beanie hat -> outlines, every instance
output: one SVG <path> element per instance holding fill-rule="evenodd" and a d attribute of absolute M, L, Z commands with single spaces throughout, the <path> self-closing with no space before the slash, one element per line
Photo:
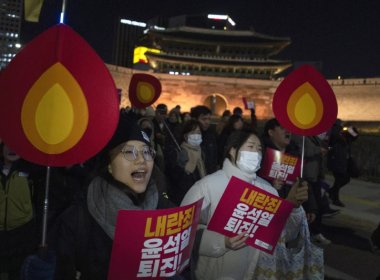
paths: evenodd
<path fill-rule="evenodd" d="M 135 118 L 130 117 L 125 114 L 120 114 L 118 125 L 114 134 L 108 143 L 103 150 L 103 152 L 108 152 L 120 144 L 133 140 L 143 142 L 148 145 L 151 146 L 150 140 L 147 134 L 141 129 L 137 123 Z"/>

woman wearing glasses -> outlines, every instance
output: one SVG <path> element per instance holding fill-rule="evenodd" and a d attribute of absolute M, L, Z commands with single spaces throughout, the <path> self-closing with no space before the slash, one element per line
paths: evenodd
<path fill-rule="evenodd" d="M 80 279 L 107 279 L 108 270 L 112 247 L 118 210 L 123 209 L 150 210 L 172 207 L 171 203 L 159 194 L 155 184 L 151 177 L 154 162 L 155 152 L 151 146 L 149 138 L 144 131 L 135 124 L 121 117 L 118 127 L 113 137 L 103 151 L 97 158 L 96 174 L 89 184 L 87 191 L 87 198 L 85 202 L 68 208 L 58 222 L 52 235 L 56 241 L 54 245 L 57 255 L 57 265 L 54 279 L 77 279 L 80 272 Z"/>

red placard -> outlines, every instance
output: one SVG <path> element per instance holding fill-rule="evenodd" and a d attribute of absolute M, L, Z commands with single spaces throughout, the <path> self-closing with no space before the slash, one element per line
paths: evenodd
<path fill-rule="evenodd" d="M 160 210 L 121 210 L 118 215 L 108 278 L 110 280 L 151 279 L 165 279 L 180 273 L 189 263 L 198 223 L 203 199 L 194 203 L 183 207 Z"/>
<path fill-rule="evenodd" d="M 235 177 L 232 177 L 209 223 L 207 228 L 229 237 L 232 237 L 244 232 L 250 235 L 245 244 L 263 251 L 272 254 L 282 231 L 291 212 L 294 207 L 293 204 Z"/>
<path fill-rule="evenodd" d="M 129 87 L 129 98 L 131 103 L 133 107 L 140 108 L 140 109 L 145 108 L 153 104 L 159 97 L 161 93 L 161 83 L 157 78 L 153 76 L 148 74 L 139 73 L 133 75 Z"/>
<path fill-rule="evenodd" d="M 25 159 L 38 164 L 52 166 L 65 166 L 83 162 L 97 153 L 103 148 L 112 136 L 117 126 L 119 115 L 119 102 L 115 85 L 112 77 L 104 63 L 83 38 L 69 27 L 63 24 L 59 24 L 45 31 L 24 47 L 1 73 L 0 78 L 0 136 L 7 145 L 20 156 Z"/>
<path fill-rule="evenodd" d="M 337 102 L 333 90 L 323 76 L 315 69 L 309 65 L 303 65 L 291 73 L 281 82 L 276 91 L 273 98 L 272 108 L 275 116 L 281 125 L 292 133 L 305 136 L 312 136 L 317 135 L 330 129 L 336 120 L 338 111 Z"/>
<path fill-rule="evenodd" d="M 279 179 L 286 182 L 288 184 L 293 184 L 300 175 L 301 163 L 300 158 L 266 147 L 265 156 L 261 164 L 261 167 L 259 172 L 259 176 L 271 181 L 274 179 Z"/>

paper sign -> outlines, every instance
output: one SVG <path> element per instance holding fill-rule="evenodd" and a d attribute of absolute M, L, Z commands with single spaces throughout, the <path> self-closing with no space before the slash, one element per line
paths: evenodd
<path fill-rule="evenodd" d="M 250 100 L 252 101 L 246 101 L 248 100 L 244 97 L 242 98 L 244 105 L 245 109 L 255 109 L 254 106 L 254 101 Z"/>
<path fill-rule="evenodd" d="M 148 279 L 165 279 L 180 273 L 189 263 L 198 223 L 203 199 L 186 206 L 161 210 L 120 210 L 118 215 L 109 272 L 108 279 L 113 280 Z"/>
<path fill-rule="evenodd" d="M 283 229 L 290 214 L 293 208 L 293 204 L 235 177 L 232 177 L 207 227 L 210 230 L 215 231 L 229 237 L 233 237 L 243 232 L 250 235 L 245 244 L 263 251 L 272 254 Z"/>
<path fill-rule="evenodd" d="M 262 162 L 261 168 L 259 172 L 259 176 L 271 181 L 274 179 L 279 179 L 283 181 L 287 184 L 293 184 L 300 175 L 300 168 L 301 162 L 300 158 L 269 148 L 267 148 L 265 152 L 265 156 Z"/>

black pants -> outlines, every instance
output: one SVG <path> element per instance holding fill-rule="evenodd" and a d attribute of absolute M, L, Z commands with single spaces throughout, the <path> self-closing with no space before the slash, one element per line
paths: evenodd
<path fill-rule="evenodd" d="M 20 279 L 20 271 L 24 260 L 29 254 L 34 253 L 34 251 L 37 247 L 38 242 L 37 237 L 36 227 L 34 219 L 26 224 L 10 231 L 0 231 L 0 272 L 7 273 L 9 280 L 16 280 Z"/>
<path fill-rule="evenodd" d="M 312 192 L 313 192 L 317 208 L 316 217 L 314 221 L 309 225 L 309 229 L 312 235 L 321 233 L 322 215 L 323 207 L 321 190 L 321 186 L 319 181 L 317 182 L 309 182 Z"/>
<path fill-rule="evenodd" d="M 333 173 L 334 179 L 334 183 L 332 188 L 331 188 L 329 192 L 330 194 L 330 198 L 333 200 L 339 200 L 339 190 L 344 186 L 350 182 L 350 175 L 347 173 L 335 173 L 335 172 Z"/>

